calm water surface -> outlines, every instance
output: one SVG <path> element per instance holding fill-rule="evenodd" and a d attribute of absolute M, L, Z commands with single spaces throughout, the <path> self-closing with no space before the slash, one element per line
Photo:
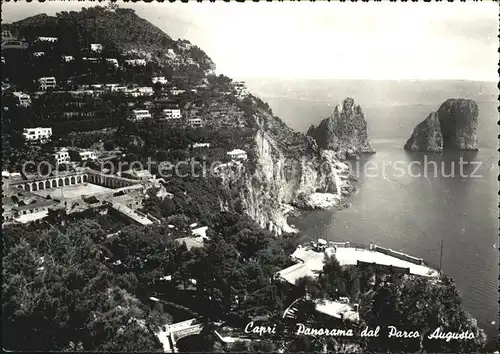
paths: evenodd
<path fill-rule="evenodd" d="M 348 240 L 360 243 L 373 243 L 412 254 L 439 265 L 441 239 L 444 241 L 443 271 L 454 278 L 462 295 L 466 309 L 474 316 L 490 336 L 496 336 L 498 327 L 498 276 L 499 272 L 498 233 L 498 147 L 498 115 L 495 102 L 478 102 L 480 109 L 478 136 L 480 152 L 429 154 L 426 159 L 437 163 L 437 175 L 433 165 L 428 165 L 426 175 L 423 170 L 424 154 L 405 152 L 403 146 L 416 124 L 426 118 L 430 112 L 437 109 L 443 100 L 439 99 L 434 104 L 378 107 L 363 105 L 368 125 L 368 133 L 376 154 L 362 157 L 358 167 L 359 171 L 356 194 L 352 198 L 352 206 L 339 212 L 323 211 L 311 212 L 289 221 L 302 231 L 306 239 L 322 238 L 332 240 Z M 303 131 L 312 123 L 317 125 L 321 118 L 330 114 L 332 108 L 329 103 L 321 102 L 306 103 L 292 100 L 280 101 L 270 99 L 269 103 L 277 115 L 294 128 Z M 469 164 L 463 166 L 464 177 L 460 176 L 459 159 L 482 164 L 476 172 L 476 165 Z M 465 93 L 451 94 L 447 97 L 468 97 Z M 449 176 L 454 163 L 455 176 L 444 177 L 442 171 Z M 394 167 L 404 167 L 404 175 Z M 369 170 L 363 170 L 367 163 L 372 165 Z M 422 164 L 407 167 L 412 162 Z"/>

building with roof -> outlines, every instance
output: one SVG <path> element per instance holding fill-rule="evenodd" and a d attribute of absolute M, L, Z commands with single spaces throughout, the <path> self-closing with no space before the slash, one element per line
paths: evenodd
<path fill-rule="evenodd" d="M 125 63 L 131 66 L 146 66 L 146 60 L 144 59 L 127 59 L 129 60 L 125 60 Z"/>
<path fill-rule="evenodd" d="M 91 51 L 99 53 L 102 52 L 103 48 L 102 44 L 94 43 L 92 44 L 90 44 L 90 49 Z"/>
<path fill-rule="evenodd" d="M 181 110 L 178 108 L 166 108 L 162 110 L 161 116 L 166 119 L 181 119 L 182 117 Z"/>
<path fill-rule="evenodd" d="M 189 124 L 191 128 L 199 128 L 203 127 L 203 120 L 200 118 L 191 118 L 189 119 L 188 120 L 188 124 Z"/>
<path fill-rule="evenodd" d="M 30 95 L 25 93 L 19 92 L 13 92 L 13 95 L 17 98 L 19 102 L 19 106 L 23 107 L 27 107 L 31 105 L 31 99 Z"/>
<path fill-rule="evenodd" d="M 147 181 L 153 179 L 155 179 L 155 176 L 151 174 L 148 170 L 128 170 L 126 171 L 122 171 L 121 174 L 122 177 L 126 178 L 135 179 L 133 180 Z"/>
<path fill-rule="evenodd" d="M 139 121 L 152 118 L 150 112 L 147 110 L 133 110 L 132 113 L 132 119 L 135 121 Z"/>
<path fill-rule="evenodd" d="M 157 77 L 152 77 L 152 83 L 154 84 L 158 83 L 162 85 L 164 85 L 168 83 L 168 80 L 163 76 L 155 76 Z"/>
<path fill-rule="evenodd" d="M 52 135 L 52 128 L 49 128 L 38 127 L 34 128 L 24 128 L 23 133 L 23 135 L 26 141 L 45 141 L 49 140 Z"/>
<path fill-rule="evenodd" d="M 55 77 L 42 77 L 38 79 L 39 85 L 42 90 L 52 89 L 56 88 L 57 84 Z"/>
<path fill-rule="evenodd" d="M 119 67 L 119 64 L 117 59 L 115 58 L 105 58 L 106 62 L 111 64 L 115 66 L 115 67 Z"/>
<path fill-rule="evenodd" d="M 32 193 L 21 189 L 16 189 L 8 187 L 4 193 L 3 200 L 2 200 L 4 224 L 15 223 L 26 223 L 39 220 L 45 218 L 48 214 L 50 209 L 54 208 L 58 203 L 52 200 L 47 200 Z"/>
<path fill-rule="evenodd" d="M 56 37 L 37 37 L 37 40 L 35 41 L 46 42 L 54 43 L 58 41 L 58 38 Z"/>
<path fill-rule="evenodd" d="M 53 154 L 54 161 L 58 164 L 66 164 L 70 162 L 70 156 L 69 152 L 67 148 L 62 148 L 57 151 L 57 152 Z"/>
<path fill-rule="evenodd" d="M 247 153 L 243 150 L 239 149 L 235 149 L 226 153 L 228 154 L 230 158 L 234 160 L 246 160 L 247 158 Z"/>

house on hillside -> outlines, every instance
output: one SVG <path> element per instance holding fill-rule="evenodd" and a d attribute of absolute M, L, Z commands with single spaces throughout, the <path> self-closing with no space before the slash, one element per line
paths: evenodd
<path fill-rule="evenodd" d="M 107 63 L 109 63 L 113 65 L 117 68 L 119 67 L 119 64 L 117 59 L 113 58 L 107 58 L 105 59 Z"/>
<path fill-rule="evenodd" d="M 140 121 L 145 119 L 149 119 L 152 118 L 150 112 L 147 110 L 133 110 L 132 113 L 132 120 L 136 121 Z"/>
<path fill-rule="evenodd" d="M 134 66 L 146 66 L 146 60 L 144 59 L 127 59 L 129 60 L 125 60 L 125 62 L 127 65 Z"/>
<path fill-rule="evenodd" d="M 181 119 L 182 117 L 181 110 L 178 108 L 166 108 L 162 110 L 161 117 L 167 119 Z"/>
<path fill-rule="evenodd" d="M 38 127 L 34 128 L 24 128 L 23 131 L 23 135 L 26 141 L 45 141 L 49 139 L 52 135 L 52 128 L 49 128 Z"/>
<path fill-rule="evenodd" d="M 91 46 L 90 47 L 91 51 L 99 53 L 102 52 L 103 48 L 102 44 L 94 43 L 89 45 Z"/>
<path fill-rule="evenodd" d="M 70 162 L 70 157 L 69 152 L 67 148 L 61 148 L 53 154 L 54 161 L 58 164 L 65 164 Z"/>
<path fill-rule="evenodd" d="M 42 77 L 38 79 L 39 85 L 42 90 L 52 89 L 56 88 L 57 84 L 55 77 Z"/>
<path fill-rule="evenodd" d="M 200 118 L 190 118 L 192 119 L 188 119 L 188 124 L 189 124 L 191 128 L 199 128 L 203 127 L 203 120 Z"/>
<path fill-rule="evenodd" d="M 58 38 L 56 37 L 37 37 L 37 40 L 35 41 L 46 42 L 54 43 L 58 41 Z"/>
<path fill-rule="evenodd" d="M 247 158 L 247 154 L 244 150 L 238 149 L 234 149 L 234 150 L 227 152 L 227 154 L 231 159 L 236 160 L 246 160 Z"/>
<path fill-rule="evenodd" d="M 152 83 L 154 84 L 158 83 L 162 85 L 164 85 L 168 83 L 168 80 L 163 76 L 159 76 L 155 77 L 152 77 Z"/>
<path fill-rule="evenodd" d="M 23 107 L 27 107 L 31 105 L 31 98 L 29 94 L 27 94 L 20 92 L 13 92 L 13 95 L 17 98 L 19 102 L 19 106 Z"/>

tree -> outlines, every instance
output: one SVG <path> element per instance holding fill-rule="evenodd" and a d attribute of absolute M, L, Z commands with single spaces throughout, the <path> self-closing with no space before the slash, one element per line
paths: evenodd
<path fill-rule="evenodd" d="M 2 318 L 5 348 L 20 350 L 59 350 L 76 349 L 91 350 L 127 348 L 138 350 L 159 350 L 161 346 L 154 336 L 141 325 L 134 325 L 134 320 L 142 324 L 146 316 L 144 306 L 125 290 L 117 288 L 114 284 L 113 275 L 101 261 L 102 249 L 92 240 L 98 240 L 103 232 L 95 222 L 84 221 L 74 223 L 62 231 L 52 228 L 19 234 L 20 229 L 16 227 L 5 227 L 3 273 L 4 283 L 2 289 Z M 11 243 L 14 238 L 20 239 L 17 244 Z"/>

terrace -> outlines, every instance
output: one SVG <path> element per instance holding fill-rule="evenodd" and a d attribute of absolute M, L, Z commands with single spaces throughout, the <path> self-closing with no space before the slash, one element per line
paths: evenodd
<path fill-rule="evenodd" d="M 319 246 L 299 246 L 291 256 L 299 263 L 277 272 L 275 276 L 292 284 L 296 283 L 297 279 L 307 276 L 315 278 L 322 269 L 326 255 L 334 255 L 341 266 L 365 264 L 383 266 L 395 270 L 424 277 L 434 278 L 439 276 L 439 272 L 424 263 L 422 259 L 374 245 L 368 247 L 360 245 L 352 245 L 348 242 L 342 243 L 327 242 L 323 240 Z"/>

